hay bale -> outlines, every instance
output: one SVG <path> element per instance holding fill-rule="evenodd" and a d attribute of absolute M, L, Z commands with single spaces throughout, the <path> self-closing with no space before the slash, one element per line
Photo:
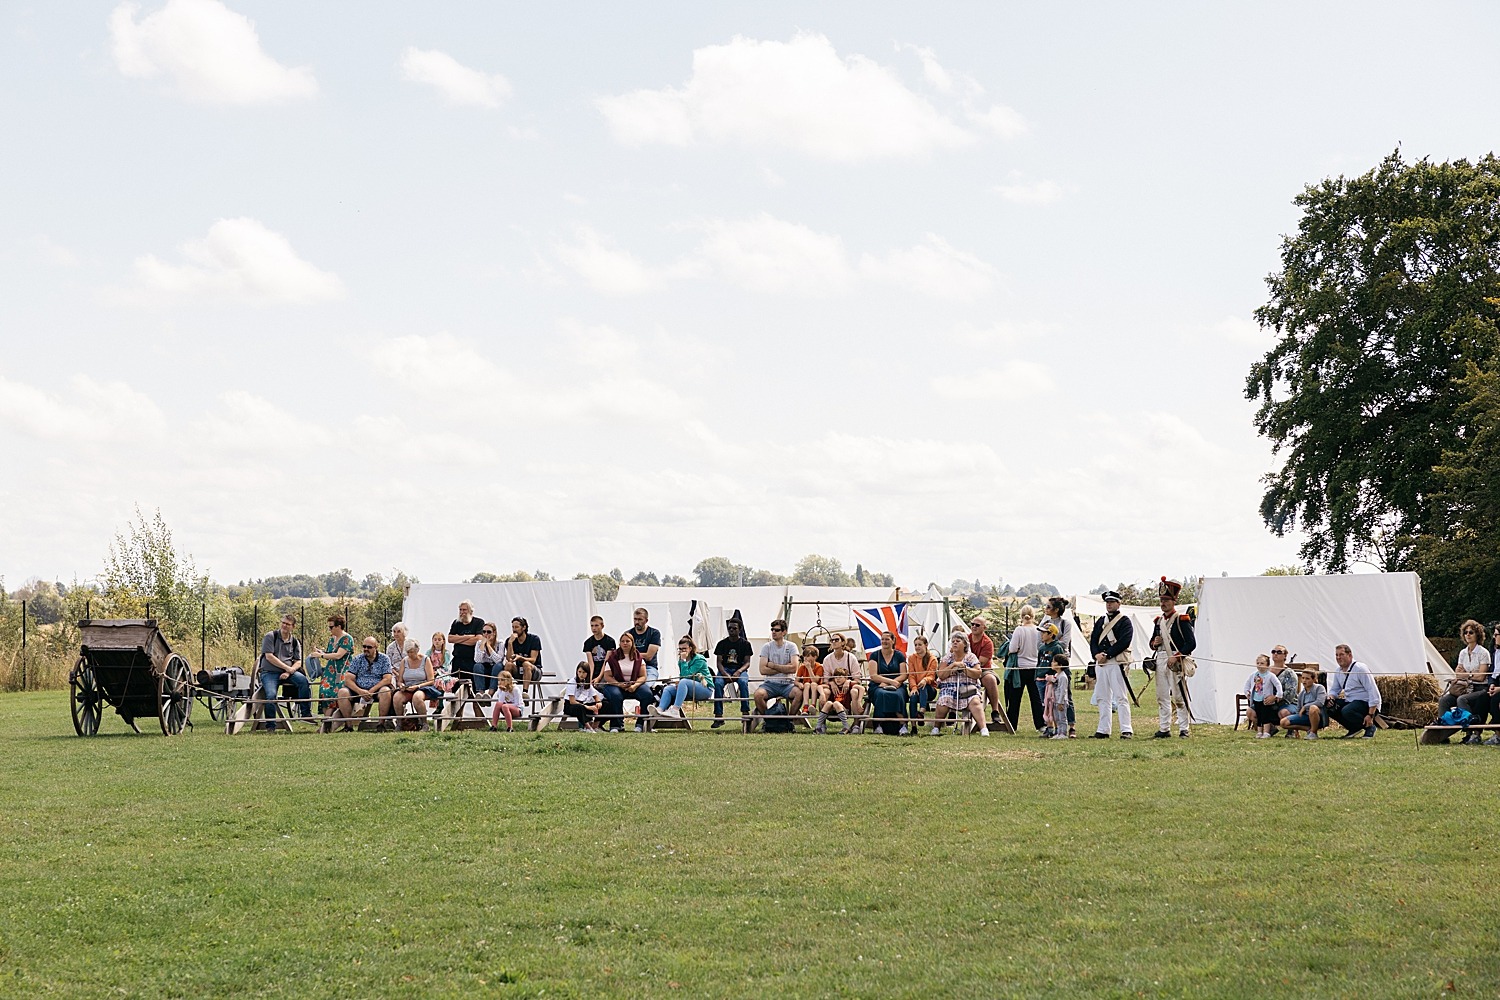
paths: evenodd
<path fill-rule="evenodd" d="M 1427 725 L 1436 718 L 1439 689 L 1435 679 L 1430 674 L 1409 674 L 1407 675 L 1383 676 L 1376 679 L 1382 700 L 1382 714 L 1388 717 L 1410 721 L 1422 725 Z"/>

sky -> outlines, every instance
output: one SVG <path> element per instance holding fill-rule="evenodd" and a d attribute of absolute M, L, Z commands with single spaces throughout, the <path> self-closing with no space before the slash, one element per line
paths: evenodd
<path fill-rule="evenodd" d="M 537 5 L 154 1 L 3 5 L 0 24 L 0 572 L 4 580 L 92 578 L 136 508 L 163 513 L 179 547 L 220 582 L 342 567 L 451 583 L 481 571 L 689 573 L 710 554 L 783 573 L 812 551 L 895 575 L 900 584 L 1049 581 L 1068 591 L 1171 574 L 1246 575 L 1295 560 L 1300 537 L 1274 538 L 1259 520 L 1260 477 L 1277 463 L 1242 393 L 1248 368 L 1273 342 L 1253 321 L 1304 184 L 1366 171 L 1399 146 L 1407 158 L 1475 158 L 1495 148 L 1498 9 L 1493 4 L 597 3 Z"/>

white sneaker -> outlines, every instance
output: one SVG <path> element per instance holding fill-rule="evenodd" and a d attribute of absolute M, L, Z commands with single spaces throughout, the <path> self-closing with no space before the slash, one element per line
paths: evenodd
<path fill-rule="evenodd" d="M 1063 740 L 1065 741 L 1069 739 L 1066 733 L 1061 733 L 1050 738 L 1050 739 L 1055 740 Z"/>
<path fill-rule="evenodd" d="M 1268 733 L 1262 732 L 1256 734 L 1256 739 L 1266 739 L 1270 738 Z"/>
<path fill-rule="evenodd" d="M 929 729 L 929 736 L 940 736 L 940 730 L 938 726 L 932 725 Z"/>
<path fill-rule="evenodd" d="M 986 726 L 980 729 L 979 734 L 982 737 L 990 737 L 990 729 Z"/>

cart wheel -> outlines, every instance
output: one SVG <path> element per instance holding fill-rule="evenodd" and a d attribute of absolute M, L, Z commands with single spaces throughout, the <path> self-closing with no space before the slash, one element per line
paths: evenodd
<path fill-rule="evenodd" d="M 189 722 L 193 700 L 191 673 L 186 660 L 177 653 L 169 657 L 162 673 L 157 680 L 158 704 L 158 716 L 164 735 L 179 735 Z"/>
<path fill-rule="evenodd" d="M 217 722 L 225 721 L 228 717 L 232 710 L 231 702 L 228 696 L 222 696 L 210 693 L 201 696 L 211 719 Z"/>
<path fill-rule="evenodd" d="M 75 732 L 80 736 L 92 736 L 97 734 L 102 717 L 103 697 L 92 667 L 81 657 L 69 677 L 70 693 L 70 705 Z"/>

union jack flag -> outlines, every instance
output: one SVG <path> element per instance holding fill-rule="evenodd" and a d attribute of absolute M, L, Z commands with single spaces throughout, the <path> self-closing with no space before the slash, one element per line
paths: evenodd
<path fill-rule="evenodd" d="M 893 635 L 895 648 L 904 654 L 908 651 L 907 628 L 907 606 L 905 602 L 871 608 L 852 608 L 851 612 L 859 626 L 863 648 L 868 652 L 879 647 L 882 632 L 890 631 Z"/>

